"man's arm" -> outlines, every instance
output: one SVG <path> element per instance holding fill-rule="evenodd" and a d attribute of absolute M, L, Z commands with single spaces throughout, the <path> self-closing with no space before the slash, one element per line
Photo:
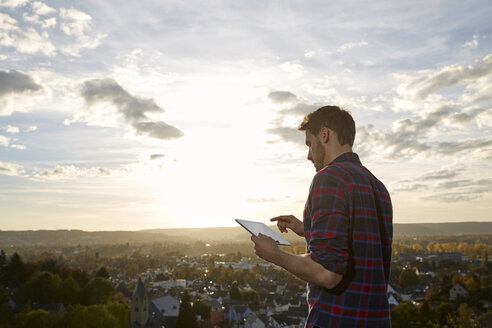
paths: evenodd
<path fill-rule="evenodd" d="M 279 249 L 275 241 L 267 236 L 261 234 L 257 237 L 253 235 L 251 239 L 255 244 L 255 253 L 262 258 L 283 268 L 303 280 L 328 289 L 334 288 L 342 279 L 343 275 L 327 270 L 320 264 L 311 259 L 308 255 L 299 256 L 285 252 Z"/>

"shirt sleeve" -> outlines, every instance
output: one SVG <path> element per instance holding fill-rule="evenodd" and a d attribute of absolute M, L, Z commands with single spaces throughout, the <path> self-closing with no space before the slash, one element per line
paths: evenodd
<path fill-rule="evenodd" d="M 348 209 L 346 197 L 344 190 L 344 185 L 341 180 L 326 173 L 318 173 L 314 178 L 311 188 L 309 197 L 311 216 L 310 242 L 308 246 L 310 257 L 328 270 L 342 275 L 346 273 L 348 260 L 348 239 L 350 226 L 348 215 Z"/>

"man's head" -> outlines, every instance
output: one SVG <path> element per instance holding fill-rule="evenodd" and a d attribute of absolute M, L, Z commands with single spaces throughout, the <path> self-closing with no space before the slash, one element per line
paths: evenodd
<path fill-rule="evenodd" d="M 355 137 L 355 123 L 349 112 L 336 106 L 324 106 L 305 116 L 303 121 L 300 125 L 298 129 L 306 132 L 306 144 L 309 148 L 308 159 L 312 161 L 317 172 L 327 165 L 334 159 L 341 154 L 347 151 L 351 151 Z"/>

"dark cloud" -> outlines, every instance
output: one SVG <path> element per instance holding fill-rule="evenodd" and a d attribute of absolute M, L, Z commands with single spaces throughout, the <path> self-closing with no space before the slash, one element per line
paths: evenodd
<path fill-rule="evenodd" d="M 145 135 L 153 138 L 162 139 L 172 139 L 181 137 L 184 135 L 182 131 L 173 126 L 161 121 L 152 122 L 146 113 L 163 113 L 165 110 L 156 104 L 154 100 L 149 98 L 143 98 L 132 95 L 119 85 L 115 80 L 107 78 L 108 79 L 96 79 L 85 81 L 82 87 L 81 94 L 89 107 L 98 103 L 110 103 L 116 107 L 119 113 L 123 115 L 126 121 L 130 122 L 135 129 L 136 135 Z"/>
<path fill-rule="evenodd" d="M 404 88 L 410 90 L 414 93 L 415 98 L 424 99 L 430 94 L 440 89 L 457 85 L 471 80 L 475 80 L 492 74 L 492 53 L 486 57 L 474 67 L 470 66 L 462 67 L 464 66 L 453 66 L 447 67 L 429 77 L 422 78 L 412 82 Z"/>
<path fill-rule="evenodd" d="M 320 107 L 315 105 L 299 102 L 282 109 L 277 115 L 277 117 L 271 122 L 272 128 L 266 130 L 265 132 L 276 136 L 282 141 L 295 143 L 293 144 L 303 147 L 305 146 L 304 135 L 303 133 L 297 130 L 297 127 L 287 126 L 284 125 L 284 120 L 288 117 L 294 116 L 299 118 L 299 125 L 302 121 L 302 117 Z M 293 93 L 286 91 L 273 91 L 268 96 L 269 99 L 277 103 L 287 103 L 297 101 L 298 97 Z M 278 141 L 270 141 L 270 143 L 276 142 Z"/>
<path fill-rule="evenodd" d="M 298 99 L 296 95 L 288 91 L 273 91 L 268 94 L 268 99 L 271 101 L 275 103 L 288 103 L 297 101 Z"/>
<path fill-rule="evenodd" d="M 305 142 L 303 133 L 294 128 L 286 127 L 277 127 L 266 130 L 267 133 L 275 135 L 279 137 L 282 141 L 291 142 L 297 145 L 304 146 L 305 146 Z"/>
<path fill-rule="evenodd" d="M 18 93 L 33 92 L 41 90 L 42 87 L 33 80 L 31 76 L 25 74 L 14 70 L 8 71 L 0 71 L 0 97 L 9 94 L 14 93 Z"/>
<path fill-rule="evenodd" d="M 107 79 L 96 79 L 85 81 L 82 87 L 81 94 L 89 106 L 103 102 L 107 102 L 112 104 L 117 108 L 119 112 L 123 114 L 126 119 L 130 121 L 138 121 L 146 118 L 146 113 L 151 112 L 164 112 L 164 109 L 158 106 L 153 99 L 143 98 L 137 97 L 132 95 L 125 90 L 114 80 L 109 78 Z"/>
<path fill-rule="evenodd" d="M 184 135 L 182 131 L 173 126 L 169 125 L 164 122 L 142 122 L 138 123 L 134 123 L 132 126 L 136 129 L 136 135 L 144 135 L 159 139 L 173 139 L 182 137 Z"/>
<path fill-rule="evenodd" d="M 149 156 L 150 160 L 154 160 L 165 157 L 165 155 L 163 154 L 152 154 L 150 155 Z"/>

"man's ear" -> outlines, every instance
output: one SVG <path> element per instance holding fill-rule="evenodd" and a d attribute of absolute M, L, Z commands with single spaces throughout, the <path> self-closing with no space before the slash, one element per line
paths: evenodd
<path fill-rule="evenodd" d="M 329 129 L 326 127 L 322 127 L 319 135 L 322 142 L 323 143 L 327 143 L 329 141 L 330 133 L 330 129 Z"/>

